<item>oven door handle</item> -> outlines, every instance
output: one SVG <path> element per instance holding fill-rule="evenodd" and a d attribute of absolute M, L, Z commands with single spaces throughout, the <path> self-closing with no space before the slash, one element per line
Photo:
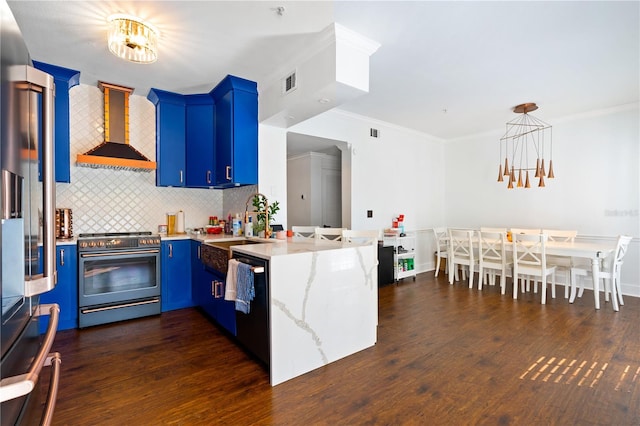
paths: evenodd
<path fill-rule="evenodd" d="M 152 254 L 157 254 L 160 252 L 159 249 L 153 249 L 149 250 L 129 251 L 104 252 L 96 253 L 83 253 L 79 256 L 83 257 L 81 258 L 99 257 L 120 256 L 127 255 Z"/>
<path fill-rule="evenodd" d="M 0 402 L 2 402 L 20 397 L 28 394 L 33 390 L 38 380 L 38 377 L 50 351 L 55 338 L 58 324 L 60 309 L 58 304 L 49 304 L 47 305 L 39 305 L 36 314 L 38 316 L 47 315 L 47 310 L 50 318 L 47 330 L 42 344 L 28 372 L 20 375 L 5 378 L 0 381 Z"/>

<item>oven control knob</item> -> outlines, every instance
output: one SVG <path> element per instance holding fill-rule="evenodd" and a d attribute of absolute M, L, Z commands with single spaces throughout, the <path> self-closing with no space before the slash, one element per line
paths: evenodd
<path fill-rule="evenodd" d="M 99 241 L 98 244 L 100 247 L 104 247 L 105 246 L 105 242 L 103 241 Z"/>
<path fill-rule="evenodd" d="M 141 245 L 146 245 L 148 243 L 146 239 L 141 239 L 140 241 Z"/>

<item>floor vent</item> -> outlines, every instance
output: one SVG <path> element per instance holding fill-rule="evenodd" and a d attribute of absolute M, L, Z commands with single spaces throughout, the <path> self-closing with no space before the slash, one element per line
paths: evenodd
<path fill-rule="evenodd" d="M 379 138 L 379 131 L 378 129 L 370 128 L 370 137 L 375 138 Z"/>
<path fill-rule="evenodd" d="M 296 71 L 293 71 L 283 79 L 283 93 L 286 94 L 296 89 L 297 87 L 297 78 Z"/>

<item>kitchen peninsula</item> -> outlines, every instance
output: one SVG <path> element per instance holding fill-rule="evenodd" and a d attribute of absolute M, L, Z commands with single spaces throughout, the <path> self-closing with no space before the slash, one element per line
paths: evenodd
<path fill-rule="evenodd" d="M 331 241 L 300 239 L 295 238 L 269 243 L 231 246 L 234 256 L 249 256 L 267 261 L 269 274 L 268 294 L 270 357 L 270 381 L 273 386 L 372 346 L 376 343 L 377 329 L 377 253 L 375 245 L 364 245 Z"/>

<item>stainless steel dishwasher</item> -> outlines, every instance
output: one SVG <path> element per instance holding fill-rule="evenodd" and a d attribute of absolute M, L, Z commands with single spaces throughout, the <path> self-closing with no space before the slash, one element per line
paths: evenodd
<path fill-rule="evenodd" d="M 248 315 L 236 310 L 236 329 L 237 333 L 236 337 L 240 344 L 268 367 L 270 364 L 270 335 L 269 312 L 269 262 L 264 259 L 233 252 L 233 258 L 240 262 L 251 265 L 253 270 L 255 293 L 254 299 L 250 303 L 250 307 Z"/>

